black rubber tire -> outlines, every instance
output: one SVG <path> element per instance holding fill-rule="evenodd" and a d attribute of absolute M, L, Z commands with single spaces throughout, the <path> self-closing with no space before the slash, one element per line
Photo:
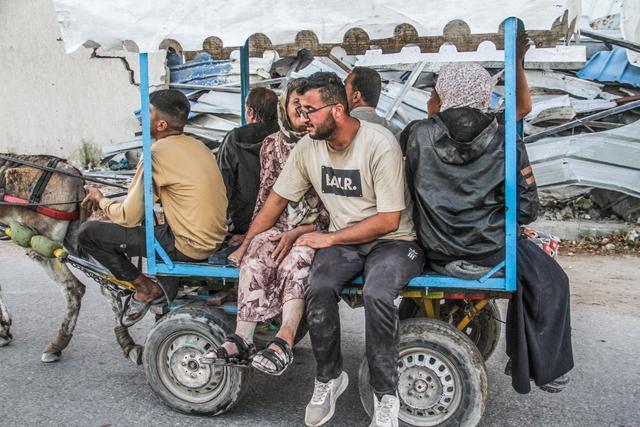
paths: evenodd
<path fill-rule="evenodd" d="M 281 314 L 275 318 L 267 322 L 261 322 L 257 327 L 254 336 L 254 343 L 258 350 L 265 348 L 274 338 L 281 324 Z M 305 314 L 302 317 L 294 338 L 294 345 L 301 341 L 305 337 L 308 332 L 308 328 Z"/>
<path fill-rule="evenodd" d="M 432 354 L 444 360 L 452 367 L 450 371 L 458 385 L 458 390 L 454 395 L 453 402 L 458 402 L 450 414 L 446 412 L 442 419 L 437 420 L 432 416 L 426 414 L 427 410 L 421 409 L 423 413 L 409 414 L 400 383 L 398 392 L 401 399 L 400 424 L 406 426 L 474 426 L 478 424 L 484 412 L 488 395 L 488 383 L 486 370 L 482 356 L 467 336 L 447 323 L 435 319 L 417 318 L 402 321 L 400 325 L 400 339 L 399 348 L 400 354 L 399 369 L 402 374 L 402 359 L 415 354 L 416 349 Z M 359 370 L 359 388 L 362 403 L 366 412 L 371 416 L 373 412 L 373 389 L 370 383 L 369 368 L 365 357 Z"/>
<path fill-rule="evenodd" d="M 463 332 L 467 335 L 476 346 L 486 361 L 492 354 L 496 348 L 499 342 L 501 334 L 501 324 L 499 320 L 501 316 L 499 308 L 496 302 L 492 300 L 485 309 L 475 316 Z M 401 320 L 413 318 L 419 318 L 424 316 L 419 306 L 413 299 L 403 298 L 399 307 L 399 316 Z M 444 321 L 450 324 L 454 325 L 458 323 L 460 317 L 451 317 L 449 314 L 454 306 L 461 304 L 462 300 L 445 300 L 440 307 L 440 320 Z"/>
<path fill-rule="evenodd" d="M 201 305 L 190 305 L 165 316 L 159 321 L 148 334 L 144 348 L 143 363 L 148 383 L 157 396 L 169 407 L 182 413 L 202 415 L 217 415 L 227 412 L 237 404 L 248 389 L 252 370 L 243 368 L 217 368 L 216 372 L 221 379 L 219 386 L 212 387 L 214 393 L 207 393 L 207 387 L 210 383 L 200 387 L 189 387 L 179 383 L 169 365 L 168 359 L 169 351 L 174 351 L 172 342 L 189 337 L 195 337 L 194 343 L 184 344 L 184 348 L 196 348 L 194 354 L 200 355 L 211 347 L 220 345 L 228 334 L 234 332 L 233 318 L 222 311 Z M 206 378 L 208 368 L 204 367 L 202 372 L 199 367 L 197 373 L 203 372 Z M 159 366 L 162 359 L 166 360 L 166 364 Z"/>

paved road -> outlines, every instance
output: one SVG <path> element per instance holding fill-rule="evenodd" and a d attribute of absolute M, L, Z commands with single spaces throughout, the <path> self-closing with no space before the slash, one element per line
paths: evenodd
<path fill-rule="evenodd" d="M 296 350 L 295 364 L 282 378 L 255 376 L 250 393 L 234 411 L 217 418 L 187 416 L 170 411 L 151 393 L 142 370 L 123 359 L 113 338 L 111 312 L 94 285 L 88 288 L 76 333 L 62 360 L 58 364 L 46 365 L 39 362 L 40 352 L 52 335 L 62 317 L 63 305 L 57 289 L 22 253 L 21 249 L 2 241 L 0 248 L 1 283 L 5 299 L 13 315 L 15 340 L 10 346 L 0 349 L 0 426 L 44 425 L 97 426 L 155 425 L 201 425 L 250 426 L 303 425 L 304 407 L 311 394 L 314 364 L 308 339 L 304 340 Z M 506 360 L 503 343 L 488 362 L 490 397 L 482 426 L 538 425 L 589 426 L 615 425 L 624 426 L 640 425 L 640 334 L 639 284 L 637 278 L 639 258 L 576 258 L 562 260 L 573 280 L 574 297 L 573 314 L 575 359 L 577 366 L 573 373 L 571 388 L 558 395 L 550 395 L 537 390 L 528 395 L 518 395 L 511 389 L 508 378 L 501 373 Z M 332 426 L 364 426 L 369 423 L 360 404 L 356 373 L 363 354 L 363 312 L 343 306 L 344 366 L 351 376 L 351 384 L 339 402 Z M 134 330 L 137 339 L 142 341 L 151 324 L 149 319 Z"/>

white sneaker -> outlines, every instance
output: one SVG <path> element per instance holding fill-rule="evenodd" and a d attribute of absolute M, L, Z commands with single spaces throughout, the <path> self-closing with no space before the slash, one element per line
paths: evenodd
<path fill-rule="evenodd" d="M 336 399 L 344 392 L 348 385 L 348 375 L 343 371 L 340 376 L 326 383 L 315 380 L 315 385 L 313 395 L 308 405 L 306 406 L 305 421 L 306 426 L 314 427 L 323 425 L 331 419 L 334 414 Z"/>
<path fill-rule="evenodd" d="M 398 427 L 398 418 L 400 406 L 399 400 L 396 395 L 384 395 L 379 402 L 374 392 L 374 414 L 371 422 L 370 427 Z"/>

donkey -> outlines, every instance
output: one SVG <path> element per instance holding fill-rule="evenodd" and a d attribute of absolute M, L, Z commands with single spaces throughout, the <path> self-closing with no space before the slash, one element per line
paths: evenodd
<path fill-rule="evenodd" d="M 61 242 L 68 253 L 76 255 L 78 247 L 77 240 L 77 232 L 82 222 L 86 220 L 86 211 L 80 207 L 80 201 L 84 198 L 83 179 L 81 172 L 64 160 L 52 156 L 36 155 L 0 155 L 1 156 L 54 168 L 63 173 L 50 173 L 48 181 L 44 183 L 40 178 L 46 171 L 5 160 L 0 160 L 0 187 L 4 192 L 0 201 L 0 224 L 8 224 L 12 219 L 37 231 L 37 233 L 57 242 Z M 76 324 L 85 287 L 71 271 L 66 263 L 60 263 L 58 259 L 45 258 L 32 251 L 28 251 L 29 256 L 43 267 L 45 271 L 61 290 L 66 301 L 66 312 L 61 325 L 56 334 L 43 351 L 41 361 L 46 363 L 57 362 L 61 357 L 62 351 L 68 346 Z M 37 186 L 43 188 L 38 198 L 41 205 L 59 212 L 78 212 L 77 218 L 72 220 L 62 220 L 22 206 L 6 204 L 6 200 L 14 200 L 9 195 L 23 199 L 31 199 Z M 135 345 L 127 330 L 116 323 L 116 338 L 127 356 L 136 363 L 140 362 L 142 347 Z M 13 338 L 10 329 L 12 320 L 0 293 L 0 347 L 9 344 Z M 103 292 L 111 300 L 112 306 L 116 312 L 115 301 Z"/>

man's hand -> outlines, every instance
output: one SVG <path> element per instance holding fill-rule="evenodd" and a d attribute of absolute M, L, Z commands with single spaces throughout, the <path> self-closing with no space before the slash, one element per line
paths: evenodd
<path fill-rule="evenodd" d="M 314 249 L 320 249 L 330 247 L 334 245 L 333 233 L 321 232 L 312 232 L 303 235 L 296 240 L 295 245 L 298 246 L 306 246 L 310 247 Z"/>
<path fill-rule="evenodd" d="M 86 192 L 86 196 L 81 203 L 82 207 L 83 207 L 90 211 L 94 211 L 99 209 L 99 204 L 100 200 L 104 198 L 104 196 L 99 189 L 93 186 L 89 185 L 85 185 L 84 188 Z"/>
<path fill-rule="evenodd" d="M 300 234 L 296 229 L 272 236 L 268 239 L 271 241 L 279 241 L 279 243 L 271 254 L 272 258 L 276 260 L 276 264 L 279 265 L 290 251 Z"/>

